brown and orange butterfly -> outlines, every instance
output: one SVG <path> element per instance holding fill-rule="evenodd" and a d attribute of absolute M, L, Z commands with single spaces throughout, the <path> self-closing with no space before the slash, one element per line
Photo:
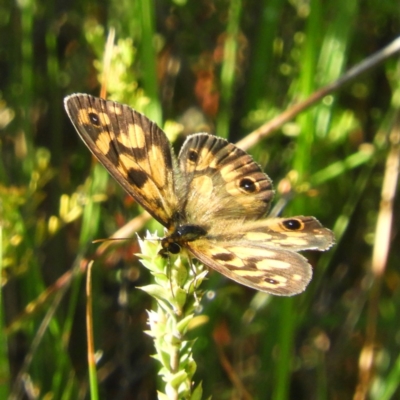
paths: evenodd
<path fill-rule="evenodd" d="M 304 250 L 326 250 L 334 243 L 333 233 L 321 225 L 314 217 L 266 218 L 274 193 L 270 179 L 250 155 L 224 139 L 205 133 L 197 133 L 189 136 L 184 143 L 177 159 L 165 134 L 158 126 L 143 115 L 125 105 L 84 94 L 73 94 L 65 99 L 65 107 L 70 118 L 77 131 L 90 150 L 127 192 L 167 229 L 167 236 L 161 240 L 161 254 L 178 254 L 183 248 L 203 263 L 231 279 L 254 289 L 278 295 L 290 296 L 302 292 L 310 281 L 312 274 L 311 267 L 305 258 L 296 252 Z"/>

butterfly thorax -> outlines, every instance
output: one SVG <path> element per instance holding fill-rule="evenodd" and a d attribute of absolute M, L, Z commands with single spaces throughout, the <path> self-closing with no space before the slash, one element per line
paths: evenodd
<path fill-rule="evenodd" d="M 189 224 L 181 225 L 176 227 L 169 235 L 162 239 L 161 244 L 162 248 L 159 253 L 161 256 L 165 256 L 168 254 L 178 254 L 187 242 L 194 241 L 206 235 L 207 231 L 199 225 Z"/>

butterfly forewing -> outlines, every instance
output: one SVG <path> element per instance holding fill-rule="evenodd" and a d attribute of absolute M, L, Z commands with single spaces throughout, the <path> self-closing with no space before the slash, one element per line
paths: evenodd
<path fill-rule="evenodd" d="M 186 185 L 186 213 L 191 222 L 204 223 L 211 222 L 215 219 L 225 219 L 240 218 L 244 220 L 249 220 L 259 218 L 265 214 L 268 210 L 274 194 L 271 181 L 267 175 L 263 173 L 259 165 L 246 153 L 224 139 L 204 133 L 200 133 L 189 136 L 182 147 L 179 156 L 179 163 Z"/>
<path fill-rule="evenodd" d="M 126 106 L 112 101 L 108 101 L 84 94 L 75 94 L 65 98 L 65 107 L 69 116 L 80 136 L 95 156 L 130 195 L 134 198 L 156 219 L 165 226 L 169 227 L 173 213 L 177 208 L 176 183 L 177 165 L 168 140 L 164 132 L 154 123 L 141 114 Z"/>

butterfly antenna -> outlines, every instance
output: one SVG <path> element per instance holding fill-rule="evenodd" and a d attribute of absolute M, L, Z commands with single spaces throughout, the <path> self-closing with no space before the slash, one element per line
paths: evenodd
<path fill-rule="evenodd" d="M 103 238 L 101 239 L 96 239 L 91 242 L 94 243 L 102 243 L 110 241 L 120 241 L 129 240 L 132 238 Z"/>

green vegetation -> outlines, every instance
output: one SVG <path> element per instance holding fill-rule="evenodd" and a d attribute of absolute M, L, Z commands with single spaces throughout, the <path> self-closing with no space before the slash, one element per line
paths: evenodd
<path fill-rule="evenodd" d="M 154 282 L 135 254 L 141 252 L 135 232 L 144 238 L 146 230 L 163 232 L 160 226 L 142 215 L 140 209 L 93 159 L 76 134 L 63 109 L 63 97 L 76 91 L 99 95 L 102 87 L 110 98 L 133 106 L 163 127 L 178 150 L 186 134 L 205 130 L 241 143 L 247 135 L 324 86 L 340 78 L 344 72 L 393 41 L 400 34 L 400 10 L 396 1 L 364 2 L 353 0 L 332 2 L 291 0 L 173 1 L 97 2 L 93 1 L 44 3 L 29 0 L 0 4 L 0 263 L 2 282 L 0 353 L 0 398 L 80 399 L 89 398 L 157 399 L 157 390 L 164 391 L 168 371 L 158 371 L 164 356 L 155 349 L 147 329 L 148 311 L 158 307 L 145 290 Z M 335 232 L 337 243 L 329 252 L 306 254 L 314 268 L 314 278 L 305 292 L 292 298 L 276 298 L 245 288 L 211 271 L 201 285 L 204 295 L 192 324 L 173 321 L 185 334 L 187 377 L 193 377 L 196 398 L 231 399 L 355 399 L 394 399 L 400 397 L 400 271 L 398 174 L 400 133 L 400 68 L 398 57 L 391 57 L 332 93 L 247 148 L 272 179 L 277 192 L 275 203 L 284 207 L 282 215 L 313 215 Z M 98 388 L 98 396 L 90 389 L 87 351 L 85 269 L 92 258 L 92 294 L 94 346 L 97 364 L 97 383 L 92 374 L 90 382 Z M 92 244 L 92 240 L 113 236 L 130 240 Z M 114 47 L 105 44 L 115 33 Z"/>

